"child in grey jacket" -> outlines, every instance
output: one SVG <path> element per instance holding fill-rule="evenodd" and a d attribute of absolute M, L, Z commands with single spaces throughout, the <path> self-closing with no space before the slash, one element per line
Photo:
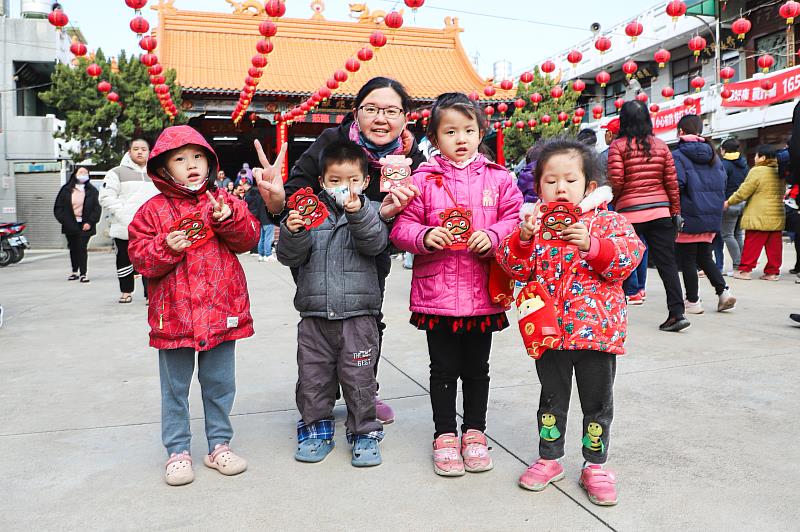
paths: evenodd
<path fill-rule="evenodd" d="M 298 326 L 298 380 L 296 388 L 296 401 L 301 417 L 297 427 L 298 445 L 295 458 L 303 462 L 320 462 L 333 449 L 334 421 L 332 413 L 339 384 L 342 389 L 348 412 L 346 423 L 348 442 L 352 444 L 352 463 L 356 468 L 381 464 L 379 444 L 383 436 L 382 426 L 376 419 L 375 404 L 376 382 L 373 367 L 378 351 L 379 336 L 375 316 L 380 312 L 381 296 L 375 259 L 388 245 L 388 229 L 379 216 L 379 204 L 369 201 L 362 193 L 369 181 L 366 155 L 361 148 L 351 141 L 331 143 L 322 153 L 320 182 L 323 189 L 319 197 L 330 213 L 321 226 L 308 230 L 299 211 L 292 209 L 281 225 L 276 257 L 284 265 L 298 268 L 297 287 L 294 303 L 302 318 Z"/>

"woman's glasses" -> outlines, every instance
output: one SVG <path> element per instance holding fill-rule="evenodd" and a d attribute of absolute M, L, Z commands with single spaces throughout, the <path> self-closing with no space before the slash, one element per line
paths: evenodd
<path fill-rule="evenodd" d="M 384 108 L 380 108 L 376 106 L 367 104 L 359 107 L 358 109 L 363 112 L 366 117 L 373 118 L 377 116 L 381 112 L 383 112 L 385 118 L 389 120 L 394 120 L 400 118 L 404 114 L 402 109 L 394 106 Z"/>

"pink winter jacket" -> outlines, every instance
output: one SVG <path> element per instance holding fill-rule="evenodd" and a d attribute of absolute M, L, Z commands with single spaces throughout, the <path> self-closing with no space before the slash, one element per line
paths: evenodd
<path fill-rule="evenodd" d="M 519 223 L 518 213 L 522 204 L 522 196 L 506 169 L 480 156 L 464 169 L 456 168 L 439 156 L 434 157 L 427 163 L 420 165 L 413 177 L 413 182 L 422 191 L 395 220 L 390 237 L 396 247 L 415 254 L 410 299 L 410 311 L 434 315 L 463 317 L 487 315 L 504 312 L 504 307 L 492 303 L 488 289 L 489 265 L 499 244 Z M 458 203 L 472 212 L 472 229 L 485 231 L 491 239 L 492 248 L 480 256 L 468 250 L 453 250 L 433 251 L 424 247 L 423 240 L 428 230 L 441 225 L 440 213 L 455 206 L 445 187 L 449 190 Z"/>

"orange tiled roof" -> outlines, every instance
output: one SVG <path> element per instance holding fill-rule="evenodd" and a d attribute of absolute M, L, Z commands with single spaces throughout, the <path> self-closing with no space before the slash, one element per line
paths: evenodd
<path fill-rule="evenodd" d="M 262 18 L 245 15 L 183 11 L 159 13 L 158 42 L 158 55 L 163 66 L 176 69 L 178 83 L 186 90 L 217 92 L 240 91 L 259 38 L 258 25 Z M 459 29 L 456 22 L 442 29 L 404 28 L 394 31 L 379 27 L 388 37 L 388 44 L 377 51 L 373 60 L 361 64 L 361 69 L 333 94 L 354 95 L 362 84 L 374 76 L 383 75 L 395 78 L 403 83 L 413 98 L 431 99 L 444 92 L 459 91 L 466 93 L 476 90 L 484 99 L 483 90 L 486 83 L 473 68 L 458 38 Z M 280 19 L 272 53 L 257 91 L 261 93 L 309 95 L 324 84 L 326 80 L 363 46 L 368 44 L 370 35 L 378 26 L 372 24 L 302 19 Z M 514 91 L 503 91 L 498 88 L 494 100 L 515 98 Z"/>

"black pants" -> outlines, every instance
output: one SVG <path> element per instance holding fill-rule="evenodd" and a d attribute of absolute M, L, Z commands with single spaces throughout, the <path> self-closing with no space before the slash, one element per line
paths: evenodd
<path fill-rule="evenodd" d="M 634 224 L 635 231 L 648 245 L 648 254 L 652 259 L 665 286 L 668 311 L 670 316 L 684 316 L 684 307 L 681 287 L 675 255 L 675 244 L 676 230 L 670 217 L 665 217 L 646 222 Z"/>
<path fill-rule="evenodd" d="M 574 370 L 583 416 L 582 453 L 587 462 L 601 464 L 606 462 L 609 447 L 610 429 L 613 418 L 613 386 L 616 369 L 616 355 L 592 350 L 548 350 L 536 362 L 536 369 L 541 385 L 540 403 L 537 415 L 540 439 L 539 446 L 540 457 L 549 460 L 561 458 L 564 454 L 564 441 L 572 384 L 572 375 Z"/>
<path fill-rule="evenodd" d="M 120 290 L 123 293 L 133 293 L 134 289 L 134 276 L 136 273 L 128 255 L 128 247 L 129 241 L 117 238 L 114 239 L 117 251 L 116 257 L 117 275 L 119 280 Z M 142 282 L 145 299 L 148 297 L 147 288 L 147 280 L 142 276 Z"/>
<path fill-rule="evenodd" d="M 492 341 L 492 333 L 470 332 L 455 334 L 445 330 L 426 331 L 430 360 L 430 392 L 435 430 L 434 439 L 442 434 L 457 432 L 456 411 L 457 386 L 459 377 L 462 381 L 463 415 L 462 434 L 470 429 L 485 431 L 490 379 L 489 372 L 489 359 Z"/>
<path fill-rule="evenodd" d="M 721 272 L 712 257 L 713 243 L 699 242 L 701 243 L 680 243 L 676 244 L 678 260 L 679 260 L 686 293 L 686 299 L 693 304 L 699 300 L 698 285 L 698 267 L 704 272 L 715 289 L 716 294 L 720 295 L 727 287 Z"/>
<path fill-rule="evenodd" d="M 87 272 L 88 253 L 87 248 L 90 237 L 89 233 L 84 231 L 80 233 L 65 234 L 70 254 L 71 267 L 73 273 L 80 272 L 80 276 L 85 276 Z"/>
<path fill-rule="evenodd" d="M 795 233 L 794 242 L 793 242 L 796 255 L 795 265 L 793 269 L 800 270 L 800 213 L 796 210 L 791 210 L 787 211 L 786 220 L 786 230 Z"/>

